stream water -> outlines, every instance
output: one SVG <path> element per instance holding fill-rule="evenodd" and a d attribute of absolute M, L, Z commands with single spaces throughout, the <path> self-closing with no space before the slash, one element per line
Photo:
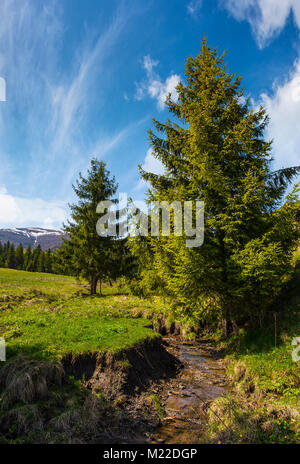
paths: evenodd
<path fill-rule="evenodd" d="M 210 401 L 221 396 L 226 392 L 228 385 L 222 360 L 216 352 L 211 344 L 204 342 L 187 342 L 174 338 L 165 338 L 169 351 L 172 351 L 181 362 L 183 367 L 178 376 L 170 385 L 169 390 L 166 394 L 163 406 L 166 412 L 166 416 L 159 427 L 152 434 L 150 438 L 150 443 L 185 444 L 192 444 L 198 442 L 207 422 L 206 410 Z"/>

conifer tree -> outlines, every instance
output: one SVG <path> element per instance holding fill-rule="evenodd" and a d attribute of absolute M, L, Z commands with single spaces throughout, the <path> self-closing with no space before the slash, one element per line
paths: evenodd
<path fill-rule="evenodd" d="M 0 241 L 0 267 L 3 267 L 5 262 L 3 258 L 4 253 L 4 249 L 2 244 Z"/>
<path fill-rule="evenodd" d="M 34 249 L 32 253 L 32 257 L 30 271 L 35 272 L 38 270 L 38 263 L 39 257 L 41 253 L 41 248 L 40 244 L 35 248 Z"/>
<path fill-rule="evenodd" d="M 45 272 L 48 273 L 52 273 L 52 260 L 51 251 L 52 250 L 48 249 L 45 256 Z"/>
<path fill-rule="evenodd" d="M 42 250 L 41 250 L 38 257 L 37 262 L 37 272 L 45 272 L 45 252 Z"/>
<path fill-rule="evenodd" d="M 12 243 L 9 247 L 7 255 L 6 263 L 6 267 L 11 269 L 15 269 L 16 268 L 16 264 L 15 249 L 13 244 Z"/>
<path fill-rule="evenodd" d="M 20 270 L 22 270 L 24 265 L 24 255 L 22 243 L 21 245 L 20 243 L 16 249 L 15 253 L 16 263 L 16 268 Z"/>
<path fill-rule="evenodd" d="M 24 254 L 24 270 L 28 271 L 31 270 L 32 264 L 31 266 L 32 258 L 32 252 L 31 247 L 29 244 Z"/>
<path fill-rule="evenodd" d="M 8 240 L 5 244 L 4 242 L 3 249 L 3 259 L 4 263 L 5 263 L 7 259 L 8 253 L 10 246 L 11 245 L 9 241 Z"/>
<path fill-rule="evenodd" d="M 154 120 L 155 132 L 149 130 L 149 138 L 154 156 L 162 162 L 166 171 L 162 176 L 146 172 L 140 168 L 142 178 L 150 183 L 149 200 L 167 201 L 202 200 L 205 205 L 205 242 L 200 248 L 187 248 L 184 237 L 164 237 L 148 239 L 146 248 L 151 256 L 149 267 L 166 291 L 178 302 L 182 315 L 197 320 L 223 320 L 224 334 L 228 322 L 232 321 L 235 328 L 235 320 L 248 316 L 258 317 L 266 308 L 289 274 L 292 253 L 299 237 L 297 222 L 296 190 L 283 202 L 287 187 L 295 175 L 300 171 L 299 167 L 272 172 L 271 142 L 264 140 L 264 132 L 268 123 L 268 118 L 264 109 L 252 110 L 241 86 L 241 78 L 230 74 L 224 62 L 224 55 L 219 56 L 216 49 L 210 49 L 204 39 L 199 56 L 188 58 L 186 65 L 186 85 L 180 83 L 177 88 L 178 102 L 172 101 L 170 94 L 166 102 L 172 118 L 164 123 Z"/>
<path fill-rule="evenodd" d="M 99 202 L 111 199 L 117 190 L 117 185 L 114 177 L 110 179 L 110 174 L 103 162 L 93 158 L 86 179 L 79 173 L 79 179 L 73 188 L 79 200 L 77 204 L 70 205 L 71 211 L 71 221 L 63 228 L 70 239 L 64 241 L 63 247 L 58 251 L 58 255 L 63 262 L 67 262 L 67 266 L 71 267 L 75 275 L 83 277 L 89 280 L 91 295 L 96 294 L 97 284 L 100 280 L 100 294 L 101 292 L 101 282 L 112 275 L 112 266 L 118 266 L 119 262 L 120 256 L 114 256 L 112 252 L 115 246 L 115 240 L 111 237 L 104 237 L 97 235 L 96 226 L 99 215 L 96 211 L 97 206 Z"/>

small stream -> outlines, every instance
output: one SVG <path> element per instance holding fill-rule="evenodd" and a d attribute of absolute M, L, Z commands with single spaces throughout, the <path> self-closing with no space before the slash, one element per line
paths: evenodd
<path fill-rule="evenodd" d="M 228 388 L 228 381 L 226 378 L 224 366 L 220 357 L 210 343 L 202 341 L 198 342 L 189 342 L 183 341 L 177 338 L 165 338 L 168 348 L 182 363 L 183 367 L 178 376 L 170 385 L 169 390 L 166 394 L 163 406 L 166 412 L 166 416 L 162 421 L 161 425 L 151 434 L 150 442 L 155 443 L 178 444 L 190 444 L 197 443 L 205 427 L 207 419 L 206 414 L 206 410 L 210 401 L 223 395 Z"/>

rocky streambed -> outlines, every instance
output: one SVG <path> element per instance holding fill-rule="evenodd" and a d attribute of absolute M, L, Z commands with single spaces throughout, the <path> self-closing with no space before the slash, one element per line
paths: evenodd
<path fill-rule="evenodd" d="M 166 415 L 161 421 L 160 425 L 149 436 L 149 443 L 184 444 L 198 443 L 207 423 L 207 409 L 211 401 L 225 394 L 229 387 L 222 358 L 211 343 L 204 341 L 192 342 L 184 341 L 177 337 L 164 338 L 166 349 L 180 361 L 182 366 L 177 376 L 169 381 L 165 386 L 165 391 L 161 392 L 161 399 Z"/>
<path fill-rule="evenodd" d="M 155 337 L 122 352 L 112 353 L 95 353 L 64 357 L 60 362 L 42 362 L 19 357 L 6 364 L 0 371 L 0 443 L 12 442 L 21 443 L 100 443 L 135 444 L 139 443 L 192 444 L 200 441 L 207 422 L 207 410 L 211 401 L 225 393 L 228 387 L 222 357 L 211 343 L 205 341 L 189 342 L 182 339 L 178 336 L 170 336 L 162 339 Z"/>

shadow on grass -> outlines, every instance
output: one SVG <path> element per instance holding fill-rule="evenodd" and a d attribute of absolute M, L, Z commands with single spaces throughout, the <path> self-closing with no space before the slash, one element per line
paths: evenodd
<path fill-rule="evenodd" d="M 103 293 L 100 295 L 99 293 L 92 295 L 90 293 L 86 293 L 84 292 L 77 295 L 84 298 L 85 298 L 104 299 L 108 297 L 115 296 L 130 296 L 124 291 L 120 291 L 115 289 L 111 289 L 113 290 L 109 293 Z"/>
<path fill-rule="evenodd" d="M 59 358 L 55 355 L 53 351 L 49 350 L 45 344 L 41 343 L 33 343 L 35 344 L 22 345 L 22 347 L 14 346 L 12 347 L 8 346 L 6 350 L 6 363 L 14 360 L 18 357 L 23 357 L 27 359 L 31 359 L 35 361 L 54 361 Z"/>

